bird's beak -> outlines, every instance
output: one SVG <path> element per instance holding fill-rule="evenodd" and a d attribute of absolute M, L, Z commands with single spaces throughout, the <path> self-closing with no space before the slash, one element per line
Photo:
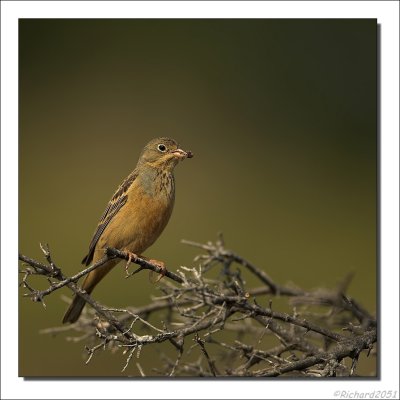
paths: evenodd
<path fill-rule="evenodd" d="M 186 158 L 191 158 L 193 157 L 193 153 L 191 151 L 187 151 L 187 152 L 181 149 L 177 149 L 173 151 L 172 154 L 179 159 L 182 160 Z"/>

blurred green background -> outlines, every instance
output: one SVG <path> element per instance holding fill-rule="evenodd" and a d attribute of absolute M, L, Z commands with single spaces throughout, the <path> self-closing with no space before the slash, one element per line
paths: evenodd
<path fill-rule="evenodd" d="M 374 314 L 376 309 L 377 123 L 377 35 L 377 20 L 113 20 L 21 19 L 19 29 L 19 247 L 22 253 L 35 258 L 42 258 L 38 242 L 49 243 L 55 260 L 67 275 L 77 272 L 99 218 L 114 190 L 135 166 L 141 147 L 154 136 L 169 136 L 178 140 L 182 147 L 195 152 L 195 157 L 179 165 L 176 170 L 176 205 L 170 222 L 160 239 L 144 254 L 165 261 L 172 271 L 181 265 L 190 265 L 197 251 L 180 243 L 182 238 L 198 241 L 215 240 L 218 231 L 224 232 L 228 247 L 262 267 L 279 283 L 293 283 L 304 288 L 335 287 L 351 270 L 356 273 L 348 292 Z M 83 342 L 73 343 L 60 336 L 40 335 L 41 329 L 60 325 L 66 306 L 60 294 L 71 295 L 67 289 L 46 298 L 47 309 L 24 298 L 19 299 L 20 376 L 119 376 L 126 358 L 120 354 L 98 353 L 88 366 L 84 364 Z M 93 294 L 99 301 L 116 307 L 149 303 L 151 295 L 159 294 L 157 287 L 149 283 L 146 273 L 129 280 L 124 279 L 124 267 L 115 269 Z M 147 374 L 160 361 L 155 349 L 143 349 L 140 362 Z M 374 374 L 374 362 L 361 364 L 358 373 Z M 134 361 L 126 373 L 138 375 Z M 37 287 L 46 283 L 35 279 Z"/>

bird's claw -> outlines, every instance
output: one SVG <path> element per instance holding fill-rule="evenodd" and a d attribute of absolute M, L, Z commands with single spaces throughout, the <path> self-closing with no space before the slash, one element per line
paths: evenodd
<path fill-rule="evenodd" d="M 149 259 L 148 262 L 160 268 L 159 275 L 156 280 L 151 279 L 153 283 L 157 283 L 166 275 L 167 269 L 164 262 L 157 260 L 153 259 Z M 152 270 L 151 272 L 153 272 Z M 151 275 L 152 277 L 152 274 Z"/>
<path fill-rule="evenodd" d="M 128 251 L 126 251 L 128 255 L 128 259 L 126 264 L 125 269 L 127 277 L 133 275 L 131 274 L 130 274 L 128 270 L 130 265 L 132 261 L 134 262 L 136 261 L 138 257 L 135 253 Z"/>

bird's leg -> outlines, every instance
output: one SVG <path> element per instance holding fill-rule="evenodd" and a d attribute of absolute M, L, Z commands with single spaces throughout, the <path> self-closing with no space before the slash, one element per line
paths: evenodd
<path fill-rule="evenodd" d="M 165 267 L 165 263 L 161 261 L 153 259 L 150 259 L 149 262 L 155 265 L 161 269 L 160 273 L 161 277 L 165 276 L 166 272 L 167 272 L 167 268 Z"/>
<path fill-rule="evenodd" d="M 137 254 L 125 249 L 124 251 L 128 254 L 128 259 L 125 268 L 126 273 L 126 277 L 128 277 L 140 271 L 141 269 L 141 267 L 137 270 L 132 273 L 129 273 L 128 270 L 129 267 L 131 262 L 133 261 L 134 262 L 136 261 L 138 257 Z"/>
<path fill-rule="evenodd" d="M 154 280 L 152 277 L 152 272 L 154 272 L 155 271 L 150 271 L 150 279 L 152 283 L 156 283 L 160 281 L 165 275 L 167 271 L 167 269 L 164 262 L 154 259 L 150 259 L 146 257 L 143 257 L 145 260 L 154 265 L 160 268 L 161 271 L 158 273 L 160 274 L 158 278 Z"/>

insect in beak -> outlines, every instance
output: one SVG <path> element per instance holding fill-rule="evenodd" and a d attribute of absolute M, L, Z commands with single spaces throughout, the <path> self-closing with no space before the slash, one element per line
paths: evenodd
<path fill-rule="evenodd" d="M 181 149 L 177 149 L 172 152 L 173 155 L 180 159 L 191 158 L 193 157 L 193 153 L 190 151 L 187 152 Z"/>

